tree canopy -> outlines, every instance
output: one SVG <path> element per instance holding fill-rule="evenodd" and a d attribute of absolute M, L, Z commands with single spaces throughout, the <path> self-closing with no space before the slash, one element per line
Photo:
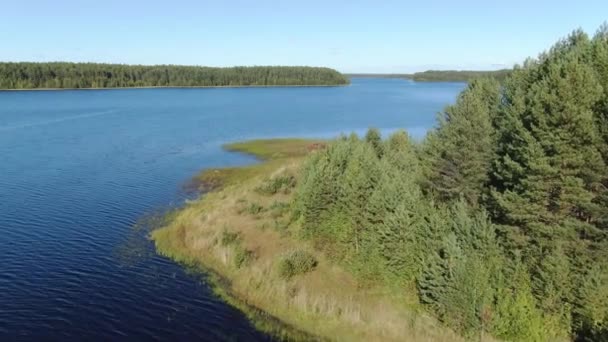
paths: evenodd
<path fill-rule="evenodd" d="M 412 74 L 411 77 L 414 81 L 455 81 L 466 82 L 481 78 L 493 78 L 501 82 L 507 78 L 512 71 L 509 69 L 500 69 L 502 70 L 488 71 L 456 70 L 429 70 Z"/>
<path fill-rule="evenodd" d="M 254 86 L 321 85 L 339 85 L 348 84 L 348 79 L 333 69 L 317 67 L 283 66 L 265 66 L 220 68 L 193 66 L 161 65 L 152 66 L 111 64 L 54 62 L 50 63 L 21 63 L 0 63 L 0 89 L 74 88 L 104 88 L 127 87 L 185 87 L 208 86 Z"/>
<path fill-rule="evenodd" d="M 608 26 L 604 25 L 592 38 L 578 29 L 535 59 L 514 68 L 503 82 L 488 78 L 474 79 L 453 104 L 439 114 L 437 125 L 421 143 L 412 142 L 405 132 L 398 132 L 383 140 L 378 130 L 371 129 L 363 139 L 354 135 L 339 138 L 325 149 L 312 153 L 302 171 L 293 208 L 301 234 L 329 256 L 349 267 L 364 282 L 375 282 L 406 291 L 416 291 L 419 302 L 444 322 L 471 339 L 486 334 L 511 341 L 541 341 L 569 339 L 596 341 L 608 339 Z"/>

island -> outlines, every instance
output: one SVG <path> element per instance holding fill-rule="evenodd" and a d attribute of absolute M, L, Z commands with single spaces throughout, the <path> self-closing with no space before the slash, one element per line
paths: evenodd
<path fill-rule="evenodd" d="M 291 66 L 273 66 L 227 67 L 223 68 L 215 67 L 164 65 L 155 65 L 151 66 L 141 65 L 53 62 L 48 63 L 8 62 L 0 63 L 0 90 L 45 89 L 89 89 L 112 88 L 149 87 L 228 87 L 251 86 L 335 86 L 349 84 L 349 79 L 333 69 L 321 67 Z"/>
<path fill-rule="evenodd" d="M 351 133 L 329 140 L 276 139 L 227 144 L 227 150 L 256 155 L 262 162 L 247 167 L 210 169 L 195 177 L 204 195 L 169 214 L 167 224 L 151 233 L 158 253 L 214 274 L 216 292 L 249 315 L 259 328 L 285 340 L 403 341 L 408 340 L 448 341 L 469 340 L 549 341 L 570 339 L 597 341 L 608 339 L 608 64 L 608 25 L 591 38 L 579 29 L 540 56 L 511 71 L 503 83 L 491 77 L 472 80 L 454 103 L 438 115 L 438 123 L 421 142 L 410 138 L 404 130 L 385 137 L 372 127 L 363 138 Z"/>

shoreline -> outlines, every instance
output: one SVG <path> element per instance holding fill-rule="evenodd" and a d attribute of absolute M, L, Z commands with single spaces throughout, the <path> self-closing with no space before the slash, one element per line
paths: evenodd
<path fill-rule="evenodd" d="M 349 84 L 323 85 L 324 84 L 316 85 L 234 85 L 212 86 L 144 86 L 122 87 L 107 87 L 85 88 L 42 88 L 20 89 L 0 89 L 0 92 L 6 92 L 37 91 L 54 91 L 93 90 L 114 90 L 137 89 L 202 89 L 225 88 L 284 88 L 329 87 L 343 87 L 352 85 L 348 83 Z"/>
<path fill-rule="evenodd" d="M 260 162 L 240 167 L 207 169 L 194 178 L 205 191 L 201 197 L 170 213 L 166 224 L 150 233 L 157 253 L 200 272 L 209 282 L 214 292 L 228 304 L 243 312 L 256 328 L 276 338 L 295 341 L 326 340 L 368 341 L 373 340 L 393 341 L 414 340 L 439 341 L 459 341 L 463 339 L 423 312 L 407 291 L 397 294 L 382 286 L 362 286 L 346 269 L 332 262 L 297 234 L 297 222 L 291 222 L 288 207 L 296 184 L 274 188 L 275 180 L 294 179 L 307 155 L 325 147 L 327 140 L 291 139 L 269 139 L 224 145 L 224 150 L 254 155 Z M 288 278 L 281 277 L 279 266 L 286 256 L 295 251 L 303 251 L 313 256 L 318 262 L 311 271 Z"/>

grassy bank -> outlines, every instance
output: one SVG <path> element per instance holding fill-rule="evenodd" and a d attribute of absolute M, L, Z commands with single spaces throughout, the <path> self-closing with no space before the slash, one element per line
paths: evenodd
<path fill-rule="evenodd" d="M 416 309 L 416 305 L 409 294 L 378 286 L 361 284 L 342 268 L 333 264 L 306 242 L 297 237 L 297 222 L 291 222 L 288 214 L 294 182 L 297 182 L 298 170 L 304 156 L 324 146 L 324 141 L 282 139 L 278 140 L 260 140 L 228 145 L 226 150 L 254 154 L 262 162 L 247 167 L 206 170 L 197 177 L 198 186 L 211 191 L 201 198 L 174 212 L 168 225 L 151 233 L 158 252 L 177 261 L 205 270 L 209 274 L 218 294 L 231 304 L 244 311 L 260 329 L 287 340 L 310 340 L 313 336 L 320 340 L 371 341 L 458 341 L 459 337 Z"/>

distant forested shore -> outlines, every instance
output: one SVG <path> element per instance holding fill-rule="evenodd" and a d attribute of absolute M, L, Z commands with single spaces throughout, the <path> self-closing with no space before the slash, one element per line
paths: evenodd
<path fill-rule="evenodd" d="M 446 70 L 430 70 L 413 74 L 412 79 L 416 81 L 459 81 L 468 82 L 477 79 L 490 77 L 502 82 L 506 77 L 510 75 L 512 71 L 509 69 L 501 69 L 503 70 L 489 71 Z"/>
<path fill-rule="evenodd" d="M 346 74 L 350 77 L 369 77 L 396 78 L 409 79 L 420 82 L 468 82 L 475 79 L 491 77 L 501 82 L 513 71 L 510 69 L 500 69 L 502 70 L 488 71 L 454 70 L 430 70 L 409 74 L 386 74 L 364 73 L 360 73 Z"/>
<path fill-rule="evenodd" d="M 113 64 L 56 62 L 42 63 L 18 62 L 5 62 L 0 64 L 0 89 L 76 89 L 99 88 L 148 87 L 210 87 L 233 86 L 279 86 L 344 85 L 349 83 L 349 79 L 335 70 L 322 67 L 288 66 L 271 66 L 229 67 L 223 68 L 195 66 L 157 65 L 152 66 Z"/>

